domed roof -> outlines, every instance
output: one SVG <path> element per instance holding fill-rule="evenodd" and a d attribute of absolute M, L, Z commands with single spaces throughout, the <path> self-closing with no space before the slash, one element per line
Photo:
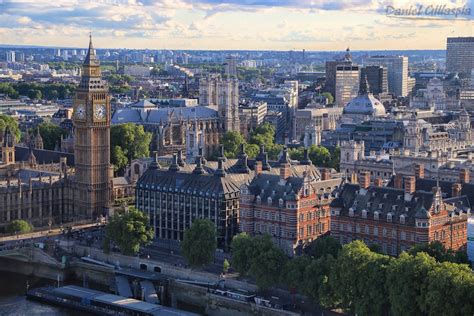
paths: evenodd
<path fill-rule="evenodd" d="M 363 93 L 365 94 L 360 94 L 355 98 L 350 101 L 345 107 L 343 111 L 344 114 L 355 114 L 370 115 L 376 117 L 386 116 L 386 112 L 384 107 L 382 103 L 378 100 L 370 93 Z"/>

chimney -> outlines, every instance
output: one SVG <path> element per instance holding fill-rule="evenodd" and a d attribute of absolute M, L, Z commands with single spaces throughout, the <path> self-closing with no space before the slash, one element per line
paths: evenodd
<path fill-rule="evenodd" d="M 461 195 L 462 185 L 459 183 L 454 183 L 452 186 L 452 197 L 457 197 Z"/>
<path fill-rule="evenodd" d="M 356 172 L 352 172 L 351 175 L 351 182 L 352 184 L 356 184 L 358 181 L 357 173 Z"/>
<path fill-rule="evenodd" d="M 363 172 L 361 172 L 360 177 L 359 183 L 361 187 L 367 189 L 370 185 L 370 173 L 367 171 Z"/>
<path fill-rule="evenodd" d="M 258 175 L 262 174 L 262 162 L 260 161 L 255 161 L 255 173 Z"/>
<path fill-rule="evenodd" d="M 321 170 L 321 180 L 327 180 L 331 179 L 331 173 L 329 169 L 327 168 L 325 168 Z"/>
<path fill-rule="evenodd" d="M 288 163 L 283 163 L 280 167 L 280 178 L 283 180 L 285 180 L 289 178 L 291 174 L 290 168 L 290 164 Z"/>
<path fill-rule="evenodd" d="M 402 189 L 403 182 L 403 178 L 400 174 L 396 174 L 394 178 L 394 187 L 398 189 Z"/>
<path fill-rule="evenodd" d="M 416 164 L 415 167 L 415 176 L 416 178 L 420 178 L 423 179 L 424 177 L 424 165 L 422 164 Z"/>
<path fill-rule="evenodd" d="M 383 183 L 382 179 L 380 178 L 376 178 L 374 181 L 374 185 L 377 187 L 382 187 Z"/>
<path fill-rule="evenodd" d="M 470 174 L 469 169 L 462 169 L 460 172 L 460 183 L 469 183 L 470 181 Z"/>
<path fill-rule="evenodd" d="M 407 176 L 409 177 L 405 177 L 405 193 L 412 194 L 416 191 L 416 181 L 414 176 Z"/>

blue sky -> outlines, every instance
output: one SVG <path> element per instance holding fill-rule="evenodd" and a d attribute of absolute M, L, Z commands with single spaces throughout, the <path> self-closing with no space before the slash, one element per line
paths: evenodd
<path fill-rule="evenodd" d="M 421 5 L 425 8 L 430 5 L 445 4 L 450 8 L 471 7 L 471 0 L 429 0 L 413 1 L 349 0 L 345 1 L 323 0 L 91 0 L 0 0 L 0 44 L 27 44 L 53 46 L 86 46 L 88 33 L 92 31 L 96 47 L 168 49 L 226 49 L 323 50 L 341 50 L 349 46 L 354 50 L 377 49 L 444 49 L 447 36 L 474 36 L 472 20 L 460 19 L 409 19 L 385 16 L 387 6 L 402 9 L 407 9 Z"/>

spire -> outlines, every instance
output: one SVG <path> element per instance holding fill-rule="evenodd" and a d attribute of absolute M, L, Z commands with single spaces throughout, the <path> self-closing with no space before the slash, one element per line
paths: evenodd
<path fill-rule="evenodd" d="M 306 148 L 305 146 L 303 155 L 303 159 L 300 163 L 303 165 L 312 165 L 312 162 L 310 158 L 309 157 L 309 151 L 307 147 Z"/>
<path fill-rule="evenodd" d="M 279 160 L 279 164 L 290 163 L 290 160 L 288 152 L 288 148 L 285 146 L 284 145 L 281 156 Z"/>
<path fill-rule="evenodd" d="M 182 154 L 182 150 L 178 150 L 177 157 L 177 162 L 180 167 L 184 167 L 185 166 L 185 162 L 184 162 Z"/>
<path fill-rule="evenodd" d="M 239 167 L 239 171 L 243 173 L 249 173 L 248 162 L 248 156 L 245 151 L 245 145 L 243 142 L 240 146 L 240 152 L 238 156 L 239 161 L 238 162 Z"/>
<path fill-rule="evenodd" d="M 200 175 L 205 173 L 204 168 L 202 166 L 202 156 L 197 156 L 196 159 L 196 166 L 194 170 L 193 169 L 193 174 L 197 174 Z"/>
<path fill-rule="evenodd" d="M 90 39 L 88 51 L 84 61 L 84 65 L 95 66 L 99 66 L 99 62 L 96 56 L 96 53 L 92 43 L 92 37 L 90 33 L 89 35 Z"/>
<path fill-rule="evenodd" d="M 154 159 L 154 161 L 150 164 L 150 168 L 153 169 L 161 169 L 161 167 L 158 160 L 158 152 L 155 152 Z"/>
<path fill-rule="evenodd" d="M 370 86 L 368 82 L 367 75 L 365 75 L 363 80 L 362 81 L 360 88 L 359 94 L 362 95 L 370 93 Z"/>
<path fill-rule="evenodd" d="M 173 159 L 171 165 L 169 167 L 169 171 L 179 171 L 180 169 L 179 165 L 178 164 L 177 154 L 173 154 L 173 158 L 171 159 Z"/>
<path fill-rule="evenodd" d="M 224 145 L 220 145 L 220 154 L 219 158 L 223 158 L 224 163 L 226 160 L 225 154 Z"/>

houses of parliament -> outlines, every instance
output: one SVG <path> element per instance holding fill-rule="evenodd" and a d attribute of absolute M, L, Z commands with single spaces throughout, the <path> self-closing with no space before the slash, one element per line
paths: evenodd
<path fill-rule="evenodd" d="M 0 233 L 12 221 L 18 219 L 26 220 L 35 226 L 58 225 L 72 221 L 87 221 L 94 220 L 107 212 L 111 200 L 113 169 L 110 163 L 110 103 L 107 84 L 102 78 L 99 62 L 90 39 L 88 51 L 83 64 L 83 70 L 80 83 L 76 90 L 73 121 L 75 130 L 74 143 L 74 154 L 45 150 L 41 147 L 41 139 L 35 139 L 35 146 L 26 147 L 16 146 L 14 134 L 6 127 L 1 145 L 0 180 Z"/>

